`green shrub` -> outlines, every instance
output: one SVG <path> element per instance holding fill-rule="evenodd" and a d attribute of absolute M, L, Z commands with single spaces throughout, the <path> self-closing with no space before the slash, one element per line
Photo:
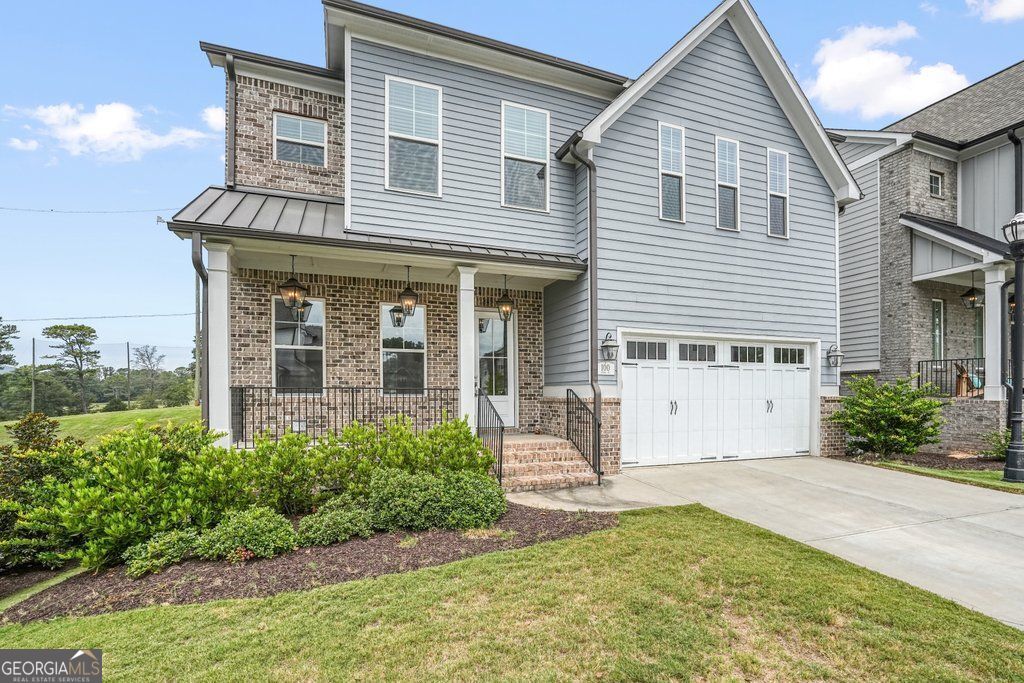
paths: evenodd
<path fill-rule="evenodd" d="M 892 383 L 877 383 L 874 377 L 855 377 L 847 385 L 853 394 L 842 398 L 842 408 L 830 418 L 844 428 L 853 447 L 883 456 L 915 453 L 922 445 L 939 442 L 942 419 L 940 414 L 942 403 L 934 397 L 934 387 L 929 385 L 919 388 L 913 386 L 913 378 L 901 378 Z"/>
<path fill-rule="evenodd" d="M 6 427 L 15 445 L 15 449 L 22 452 L 33 450 L 42 451 L 53 447 L 58 441 L 57 434 L 59 427 L 59 422 L 49 418 L 44 414 L 36 412 L 27 414 L 15 424 Z"/>
<path fill-rule="evenodd" d="M 984 439 L 988 446 L 986 449 L 982 450 L 980 454 L 985 457 L 996 460 L 1005 461 L 1007 456 L 1007 452 L 1010 442 L 1012 432 L 1008 429 L 999 429 L 984 435 Z"/>
<path fill-rule="evenodd" d="M 389 531 L 400 529 L 416 531 L 432 528 L 461 529 L 486 527 L 492 525 L 508 509 L 504 494 L 496 481 L 481 473 L 448 471 L 436 476 L 428 473 L 410 473 L 395 469 L 383 469 L 372 476 L 368 501 L 369 512 L 374 528 Z"/>
<path fill-rule="evenodd" d="M 131 578 L 139 578 L 149 573 L 156 573 L 166 567 L 179 562 L 193 552 L 200 536 L 193 528 L 158 533 L 147 541 L 130 547 L 122 556 L 126 564 L 126 574 Z"/>
<path fill-rule="evenodd" d="M 478 472 L 466 471 L 447 471 L 439 476 L 441 503 L 441 518 L 437 526 L 450 529 L 486 528 L 492 526 L 507 510 L 507 502 L 500 484 L 490 476 Z"/>
<path fill-rule="evenodd" d="M 114 397 L 103 406 L 102 412 L 117 412 L 127 410 L 127 406 L 125 402 L 118 397 Z"/>
<path fill-rule="evenodd" d="M 259 504 L 285 514 L 295 515 L 307 512 L 312 509 L 315 491 L 318 489 L 323 468 L 321 464 L 322 452 L 310 448 L 310 438 L 304 434 L 287 432 L 276 441 L 269 438 L 257 437 L 253 451 L 247 456 L 251 464 Z"/>
<path fill-rule="evenodd" d="M 355 536 L 366 538 L 372 534 L 369 511 L 361 507 L 356 507 L 344 498 L 337 498 L 330 501 L 319 508 L 316 513 L 304 517 L 299 523 L 298 536 L 299 546 L 327 545 L 343 542 Z"/>
<path fill-rule="evenodd" d="M 233 562 L 237 562 L 255 558 L 268 558 L 293 549 L 297 542 L 296 534 L 290 520 L 266 507 L 253 507 L 246 510 L 228 512 L 218 525 L 202 534 L 196 546 L 197 555 L 206 559 L 226 559 Z"/>
<path fill-rule="evenodd" d="M 442 422 L 427 430 L 421 438 L 421 445 L 423 450 L 426 469 L 433 473 L 448 471 L 466 471 L 487 474 L 494 464 L 494 457 L 484 446 L 481 440 L 473 433 L 465 419 Z"/>

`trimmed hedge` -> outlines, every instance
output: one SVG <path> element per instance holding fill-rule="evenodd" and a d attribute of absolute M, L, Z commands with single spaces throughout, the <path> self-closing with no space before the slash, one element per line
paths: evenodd
<path fill-rule="evenodd" d="M 199 533 L 192 529 L 186 529 L 157 533 L 149 541 L 130 547 L 122 556 L 126 564 L 126 574 L 131 578 L 139 578 L 150 573 L 156 573 L 166 567 L 179 562 L 194 551 L 199 539 Z"/>
<path fill-rule="evenodd" d="M 343 542 L 355 537 L 367 538 L 373 534 L 369 512 L 365 508 L 357 507 L 347 497 L 339 497 L 324 504 L 316 512 L 301 519 L 299 524 L 298 541 L 300 546 L 324 546 Z"/>
<path fill-rule="evenodd" d="M 283 516 L 266 507 L 253 507 L 246 510 L 228 512 L 217 526 L 201 535 L 196 546 L 196 554 L 205 559 L 225 559 L 232 562 L 239 562 L 257 558 L 269 558 L 295 548 L 297 544 L 297 537 L 291 522 Z"/>
<path fill-rule="evenodd" d="M 507 509 L 506 499 L 500 485 L 487 475 L 471 472 L 446 472 L 438 476 L 425 473 L 411 473 L 395 469 L 384 469 L 374 473 L 370 482 L 368 506 L 373 525 L 377 529 L 391 531 L 402 529 L 417 531 L 433 528 L 456 529 L 480 528 L 493 525 Z"/>

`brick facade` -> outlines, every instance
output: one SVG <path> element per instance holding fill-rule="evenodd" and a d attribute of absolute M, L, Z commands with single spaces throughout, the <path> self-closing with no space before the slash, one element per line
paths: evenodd
<path fill-rule="evenodd" d="M 236 79 L 236 121 L 235 182 L 240 185 L 339 197 L 344 193 L 344 97 L 241 75 Z M 327 124 L 327 144 L 326 165 L 321 167 L 274 159 L 274 144 L 273 135 L 275 111 L 324 120 Z"/>
<path fill-rule="evenodd" d="M 620 421 L 621 411 L 621 400 L 616 397 L 602 397 L 601 456 L 602 471 L 606 475 L 618 474 L 621 470 L 621 451 L 620 447 L 621 435 Z M 540 403 L 540 429 L 543 433 L 564 437 L 566 433 L 566 399 L 562 397 L 544 397 Z M 583 400 L 592 408 L 594 402 L 589 397 Z"/>
<path fill-rule="evenodd" d="M 987 447 L 986 437 L 990 434 L 1005 428 L 1007 401 L 987 401 L 968 398 L 951 398 L 946 401 L 942 409 L 943 425 L 939 443 L 930 445 L 921 450 L 928 452 L 979 451 Z"/>
<path fill-rule="evenodd" d="M 834 457 L 844 455 L 846 451 L 846 434 L 840 426 L 830 420 L 831 416 L 841 408 L 841 398 L 837 396 L 821 396 L 820 401 L 820 449 L 819 454 L 824 457 Z"/>

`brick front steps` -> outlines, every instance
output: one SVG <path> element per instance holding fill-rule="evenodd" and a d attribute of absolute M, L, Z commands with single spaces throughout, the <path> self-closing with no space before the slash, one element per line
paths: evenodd
<path fill-rule="evenodd" d="M 502 485 L 506 492 L 559 489 L 597 484 L 597 477 L 590 465 L 568 440 L 546 435 L 506 435 L 504 442 L 503 475 Z"/>

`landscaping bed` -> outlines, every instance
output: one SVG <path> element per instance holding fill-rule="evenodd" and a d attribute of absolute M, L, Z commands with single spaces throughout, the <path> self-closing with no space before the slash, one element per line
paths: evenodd
<path fill-rule="evenodd" d="M 491 529 L 463 531 L 433 530 L 415 533 L 398 532 L 378 534 L 367 539 L 353 539 L 337 545 L 304 548 L 269 559 L 233 564 L 217 561 L 189 560 L 133 581 L 121 566 L 77 576 L 28 599 L 0 615 L 1 621 L 18 623 L 61 616 L 82 616 L 156 605 L 201 603 L 219 599 L 259 597 L 433 566 L 484 553 L 524 547 L 544 541 L 562 539 L 616 526 L 618 515 L 610 513 L 570 512 L 537 509 L 510 503 L 506 514 Z M 0 576 L 0 592 L 5 586 Z"/>
<path fill-rule="evenodd" d="M 60 570 L 55 570 L 43 568 L 28 568 L 0 574 L 0 600 L 7 598 L 24 589 L 52 578 L 60 574 Z"/>
<path fill-rule="evenodd" d="M 867 453 L 854 456 L 843 456 L 839 458 L 859 462 L 865 462 L 873 464 L 882 461 L 894 461 L 916 466 L 936 469 L 949 470 L 1002 471 L 1004 465 L 1003 461 L 977 455 L 922 453 L 894 455 L 886 457 Z"/>

